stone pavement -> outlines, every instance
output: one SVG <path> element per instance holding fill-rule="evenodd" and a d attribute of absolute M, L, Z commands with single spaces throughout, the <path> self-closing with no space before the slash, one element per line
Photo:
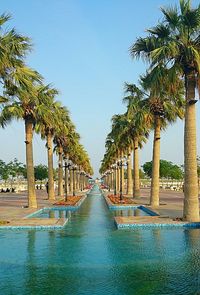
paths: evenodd
<path fill-rule="evenodd" d="M 168 190 L 160 190 L 160 205 L 157 209 L 150 206 L 150 189 L 146 189 L 141 189 L 141 197 L 137 199 L 134 199 L 134 204 L 140 206 L 141 204 L 160 215 L 158 216 L 121 216 L 115 217 L 115 222 L 118 228 L 123 227 L 129 226 L 131 227 L 139 225 L 147 225 L 154 224 L 154 225 L 158 224 L 163 225 L 167 224 L 176 226 L 177 225 L 185 224 L 185 222 L 181 222 L 174 219 L 180 219 L 183 215 L 183 210 L 184 196 L 183 192 L 180 192 Z M 111 192 L 107 192 L 106 195 L 110 194 Z M 196 224 L 196 226 L 200 226 L 200 224 Z M 128 197 L 133 198 L 129 195 Z"/>
<path fill-rule="evenodd" d="M 160 190 L 160 204 L 159 208 L 151 208 L 149 205 L 150 201 L 150 189 L 148 188 L 144 188 L 146 189 L 141 189 L 141 198 L 134 200 L 136 204 L 141 205 L 147 205 L 152 210 L 158 213 L 159 215 L 164 216 L 169 216 L 169 218 L 182 217 L 183 213 L 183 208 L 184 196 L 183 192 L 178 191 L 166 190 Z"/>
<path fill-rule="evenodd" d="M 9 220 L 15 218 L 24 218 L 25 216 L 34 212 L 41 208 L 48 206 L 52 206 L 52 203 L 47 200 L 47 195 L 45 191 L 41 190 L 37 190 L 37 195 L 38 207 L 37 209 L 33 209 L 25 208 L 28 204 L 27 197 L 27 192 L 15 193 L 0 193 L 0 220 Z"/>
<path fill-rule="evenodd" d="M 27 193 L 26 191 L 19 193 L 0 193 L 0 221 L 9 221 L 8 225 L 15 226 L 25 226 L 23 225 L 31 226 L 35 225 L 36 226 L 57 225 L 61 225 L 65 223 L 59 219 L 43 219 L 35 218 L 23 219 L 28 215 L 44 207 L 51 207 L 55 201 L 49 201 L 47 198 L 47 194 L 45 190 L 36 190 L 38 206 L 38 208 L 36 209 L 25 208 L 28 204 L 27 197 Z M 84 192 L 78 193 L 78 195 L 85 195 L 85 190 Z M 57 195 L 56 200 L 61 199 Z"/>

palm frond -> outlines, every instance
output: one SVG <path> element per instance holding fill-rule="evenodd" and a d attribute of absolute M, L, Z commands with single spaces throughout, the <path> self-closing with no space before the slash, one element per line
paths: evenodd
<path fill-rule="evenodd" d="M 147 30 L 147 32 L 151 33 L 152 34 L 157 36 L 155 37 L 162 38 L 168 38 L 170 34 L 170 30 L 168 26 L 162 23 L 159 23 L 157 26 Z"/>
<path fill-rule="evenodd" d="M 179 18 L 180 20 L 178 13 L 178 9 L 175 5 L 175 7 L 169 7 L 167 8 L 161 7 L 161 10 L 164 15 L 165 19 L 164 18 L 165 23 L 169 24 L 169 26 L 173 29 L 177 27 L 179 23 Z"/>

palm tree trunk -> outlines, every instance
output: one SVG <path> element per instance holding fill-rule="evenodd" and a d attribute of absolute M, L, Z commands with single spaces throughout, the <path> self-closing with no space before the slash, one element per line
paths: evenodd
<path fill-rule="evenodd" d="M 63 155 L 63 149 L 61 145 L 59 148 L 59 159 L 58 174 L 58 196 L 62 197 L 63 195 L 63 158 L 62 153 Z"/>
<path fill-rule="evenodd" d="M 132 178 L 133 184 L 132 189 L 133 195 L 133 199 L 134 197 L 134 158 L 135 154 L 133 151 L 133 156 L 132 160 L 133 166 Z"/>
<path fill-rule="evenodd" d="M 114 171 L 112 171 L 111 174 L 111 190 L 114 190 Z"/>
<path fill-rule="evenodd" d="M 66 165 L 65 166 L 65 201 L 67 201 L 68 195 L 68 169 Z"/>
<path fill-rule="evenodd" d="M 127 192 L 128 196 L 130 194 L 132 194 L 133 187 L 132 172 L 132 166 L 131 157 L 131 153 L 128 154 L 127 169 Z"/>
<path fill-rule="evenodd" d="M 117 195 L 118 189 L 118 169 L 119 168 L 115 167 L 115 195 Z"/>
<path fill-rule="evenodd" d="M 48 163 L 48 199 L 51 200 L 55 200 L 54 185 L 53 168 L 53 153 L 52 140 L 52 136 L 49 132 L 47 135 L 47 145 Z"/>
<path fill-rule="evenodd" d="M 117 191 L 117 184 L 118 186 L 117 181 L 117 167 L 114 167 L 114 194 L 116 197 Z"/>
<path fill-rule="evenodd" d="M 73 191 L 73 171 L 74 170 L 70 169 L 70 192 L 72 195 Z"/>
<path fill-rule="evenodd" d="M 138 142 L 138 138 L 134 138 L 134 198 L 139 198 L 140 196 L 140 186 L 139 169 L 139 153 Z"/>
<path fill-rule="evenodd" d="M 76 194 L 76 171 L 73 167 L 73 196 L 77 195 Z"/>
<path fill-rule="evenodd" d="M 195 103 L 191 103 L 195 98 L 195 79 L 194 75 L 188 74 L 185 79 L 186 93 L 186 103 L 185 118 L 184 141 L 184 164 L 185 168 L 184 181 L 184 203 L 183 218 L 188 221 L 192 222 L 199 221 L 199 211 L 198 188 L 197 166 L 196 135 L 196 114 Z"/>
<path fill-rule="evenodd" d="M 121 170 L 122 168 L 122 175 L 121 173 L 122 179 L 122 193 L 124 193 L 124 166 L 122 166 Z"/>
<path fill-rule="evenodd" d="M 78 167 L 77 174 L 77 191 L 81 190 L 80 189 L 80 170 Z"/>
<path fill-rule="evenodd" d="M 80 176 L 80 181 L 79 179 L 80 183 L 80 191 L 84 190 L 83 189 L 83 184 L 82 186 L 83 180 L 83 176 L 81 171 Z"/>
<path fill-rule="evenodd" d="M 37 202 L 35 188 L 34 166 L 33 161 L 33 148 L 32 144 L 33 130 L 33 125 L 32 120 L 26 119 L 25 120 L 25 130 L 26 142 L 26 157 L 27 175 L 28 195 L 28 207 L 33 208 L 37 208 Z"/>
<path fill-rule="evenodd" d="M 83 191 L 85 188 L 85 175 L 83 175 L 82 182 Z"/>
<path fill-rule="evenodd" d="M 150 201 L 150 205 L 153 207 L 158 207 L 159 205 L 159 180 L 160 160 L 160 131 L 161 129 L 160 118 L 157 114 L 155 117 L 154 137 L 153 148 L 152 173 L 151 190 Z"/>
<path fill-rule="evenodd" d="M 121 180 L 120 173 L 120 167 L 118 167 L 117 170 L 117 191 L 119 194 L 120 190 L 120 178 Z"/>

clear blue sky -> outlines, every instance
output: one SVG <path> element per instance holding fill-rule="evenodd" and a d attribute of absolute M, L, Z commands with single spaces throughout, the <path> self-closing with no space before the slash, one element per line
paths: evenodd
<path fill-rule="evenodd" d="M 104 145 L 106 136 L 110 129 L 112 115 L 124 112 L 126 108 L 122 104 L 124 82 L 137 83 L 139 75 L 145 72 L 145 63 L 131 60 L 128 49 L 136 38 L 145 34 L 145 29 L 155 25 L 161 17 L 160 7 L 179 2 L 174 0 L 142 0 L 138 1 L 130 0 L 26 0 L 1 0 L 1 12 L 7 12 L 13 14 L 9 27 L 15 26 L 18 31 L 32 38 L 34 49 L 27 59 L 28 64 L 40 72 L 45 78 L 47 83 L 51 83 L 60 90 L 61 94 L 58 99 L 69 108 L 73 120 L 81 137 L 81 141 L 87 150 L 91 159 L 92 164 L 97 175 L 100 163 L 104 153 Z M 1 139 L 0 158 L 6 161 L 16 158 L 25 163 L 24 127 L 22 123 L 14 122 L 4 130 L 0 130 Z M 162 136 L 161 143 L 161 158 L 169 160 L 179 164 L 183 163 L 183 123 L 180 122 L 170 127 Z M 34 152 L 35 164 L 47 162 L 45 143 L 40 140 L 39 136 L 34 136 Z M 152 152 L 152 135 L 140 154 L 141 164 L 151 160 Z M 198 123 L 200 117 L 198 104 Z M 193 1 L 194 6 L 199 1 Z"/>

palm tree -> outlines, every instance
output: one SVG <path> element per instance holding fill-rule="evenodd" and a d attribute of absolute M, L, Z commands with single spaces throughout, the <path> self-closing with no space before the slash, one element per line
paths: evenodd
<path fill-rule="evenodd" d="M 58 155 L 58 196 L 62 197 L 63 195 L 63 142 L 65 138 L 63 135 L 59 134 L 55 134 L 53 141 L 55 145 L 55 147 L 54 149 Z"/>
<path fill-rule="evenodd" d="M 162 8 L 161 10 L 164 16 L 164 21 L 148 31 L 149 32 L 149 36 L 145 38 L 139 38 L 131 48 L 131 53 L 132 57 L 139 57 L 141 56 L 151 62 L 152 67 L 153 67 L 160 63 L 177 70 L 184 76 L 185 92 L 185 120 L 184 143 L 185 188 L 184 193 L 185 197 L 184 202 L 184 209 L 183 216 L 185 220 L 192 221 L 199 221 L 199 208 L 198 191 L 196 149 L 196 139 L 195 94 L 195 89 L 197 85 L 197 79 L 199 79 L 200 69 L 200 8 L 191 8 L 191 0 L 180 0 L 180 10 L 178 7 Z"/>
<path fill-rule="evenodd" d="M 48 162 L 48 196 L 49 200 L 55 200 L 54 184 L 53 163 L 53 138 L 57 129 L 59 128 L 60 120 L 59 122 L 60 116 L 60 110 L 61 104 L 55 101 L 54 102 L 54 98 L 58 93 L 57 89 L 53 88 L 49 85 L 42 85 L 38 90 L 38 96 L 40 104 L 38 108 L 37 119 L 35 128 L 36 132 L 41 134 L 41 137 L 46 139 L 47 154 Z"/>
<path fill-rule="evenodd" d="M 149 130 L 149 123 L 147 119 L 146 112 L 144 97 L 144 94 L 136 85 L 132 84 L 125 83 L 125 92 L 130 93 L 130 96 L 124 97 L 123 102 L 127 104 L 127 119 L 129 123 L 128 128 L 126 132 L 128 136 L 132 138 L 133 144 L 132 143 L 133 151 L 133 165 L 134 163 L 133 172 L 133 177 L 134 189 L 133 194 L 134 198 L 140 198 L 140 190 L 139 167 L 139 148 L 142 148 L 142 143 L 146 141 L 147 136 L 148 138 Z"/>
<path fill-rule="evenodd" d="M 161 130 L 166 128 L 169 123 L 175 122 L 178 117 L 182 119 L 184 115 L 183 87 L 182 82 L 179 78 L 171 79 L 169 70 L 160 66 L 156 67 L 150 72 L 145 76 L 141 77 L 141 83 L 145 91 L 149 93 L 149 95 L 146 100 L 146 106 L 149 111 L 149 119 L 152 123 L 152 127 L 154 130 L 153 153 L 152 166 L 152 177 L 151 188 L 150 203 L 152 207 L 159 207 L 159 183 L 160 155 L 160 146 Z"/>
<path fill-rule="evenodd" d="M 65 159 L 65 160 L 69 158 L 65 147 L 69 144 L 68 143 L 69 139 L 73 136 L 73 133 L 75 129 L 75 127 L 71 121 L 70 117 L 69 116 L 69 111 L 64 107 L 62 107 L 60 111 L 60 127 L 56 129 L 54 137 L 55 150 L 57 151 L 59 157 L 58 174 L 58 194 L 59 196 L 63 196 L 63 155 Z M 68 184 L 68 170 L 65 170 L 66 174 L 65 176 L 66 178 L 65 184 Z M 68 191 L 68 187 L 65 187 L 65 192 Z M 67 166 L 66 169 L 68 169 Z"/>
<path fill-rule="evenodd" d="M 112 139 L 114 146 L 115 144 L 116 150 L 116 161 L 118 164 L 116 172 L 117 184 L 117 192 L 121 191 L 121 198 L 124 191 L 124 169 L 123 165 L 122 160 L 127 149 L 127 147 L 126 143 L 123 139 L 122 136 L 124 132 L 124 128 L 125 128 L 127 123 L 125 114 L 118 114 L 113 116 L 111 120 L 112 122 L 112 129 L 110 133 L 108 134 L 108 138 Z"/>
<path fill-rule="evenodd" d="M 113 170 L 114 174 L 114 185 L 113 190 L 114 188 L 114 192 L 115 196 L 116 194 L 119 190 L 119 183 L 118 174 L 119 170 L 116 164 L 116 162 L 118 158 L 119 153 L 118 152 L 118 147 L 116 143 L 112 137 L 112 132 L 108 134 L 106 141 L 106 146 L 105 144 L 106 149 L 106 153 L 104 155 L 101 166 L 99 170 L 100 174 L 104 174 L 105 172 L 111 168 Z"/>
<path fill-rule="evenodd" d="M 41 81 L 42 77 L 35 71 L 27 67 L 24 62 L 24 59 L 26 55 L 31 49 L 30 39 L 19 34 L 14 29 L 8 30 L 4 30 L 4 26 L 10 18 L 10 15 L 6 14 L 2 14 L 0 17 L 0 44 L 1 48 L 0 65 L 0 78 L 3 85 L 4 95 L 6 99 L 2 97 L 0 102 L 7 101 L 12 97 L 16 98 L 16 102 L 7 106 L 1 119 L 2 126 L 12 119 L 12 117 L 24 119 L 25 123 L 26 137 L 26 153 L 27 167 L 28 193 L 29 207 L 37 207 L 36 197 L 34 187 L 34 173 L 33 168 L 32 145 L 32 127 L 34 119 L 34 115 L 30 114 L 30 110 L 35 108 L 36 94 L 34 87 L 35 83 Z M 27 98 L 25 100 L 25 93 L 27 94 Z M 25 104 L 21 103 L 24 99 Z M 31 94 L 33 98 L 29 98 Z"/>
<path fill-rule="evenodd" d="M 72 123 L 69 127 L 68 135 L 65 142 L 64 143 L 63 148 L 64 154 L 67 159 L 71 161 L 73 158 L 74 154 L 76 154 L 76 150 L 79 143 L 80 136 L 79 135 L 75 130 L 75 127 Z M 75 172 L 72 169 L 72 164 L 69 168 L 69 176 L 70 174 L 69 181 L 69 192 L 71 193 L 75 192 L 75 186 L 74 188 L 75 182 L 73 177 Z"/>
<path fill-rule="evenodd" d="M 127 195 L 129 195 L 133 194 L 133 185 L 132 170 L 131 152 L 131 150 L 129 147 L 128 152 L 127 157 L 128 155 L 127 162 Z"/>
<path fill-rule="evenodd" d="M 34 167 L 33 160 L 33 149 L 32 145 L 33 131 L 33 127 L 36 121 L 37 111 L 38 105 L 39 107 L 37 88 L 38 90 L 37 81 L 41 80 L 41 76 L 36 72 L 30 69 L 26 68 L 20 72 L 24 72 L 24 83 L 20 83 L 19 85 L 18 81 L 14 80 L 14 84 L 10 82 L 10 86 L 5 94 L 9 99 L 12 95 L 14 102 L 11 102 L 5 105 L 4 109 L 2 111 L 0 120 L 1 122 L 1 126 L 4 127 L 13 119 L 24 120 L 25 126 L 25 132 L 26 154 L 27 175 L 28 193 L 28 206 L 31 208 L 37 208 L 37 203 L 35 189 Z M 26 86 L 28 81 L 28 87 Z M 23 81 L 23 79 L 19 80 Z"/>

